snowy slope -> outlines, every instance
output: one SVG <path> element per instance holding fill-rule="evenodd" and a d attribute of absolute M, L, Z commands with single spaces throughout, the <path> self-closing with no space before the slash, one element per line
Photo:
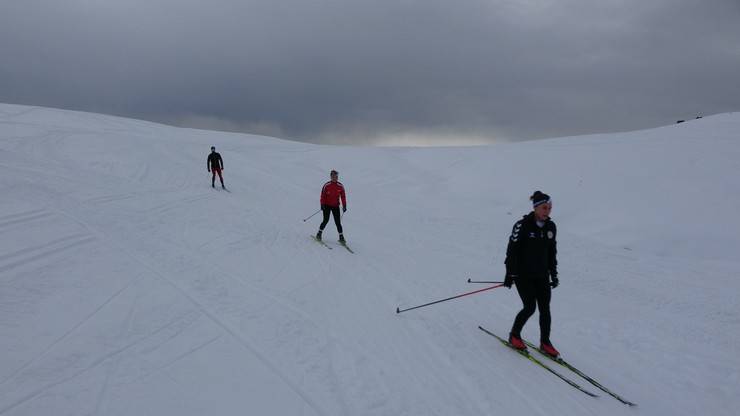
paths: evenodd
<path fill-rule="evenodd" d="M 255 136 L 183 129 L 102 115 L 0 104 L 0 415 L 450 415 L 525 414 L 530 415 L 737 414 L 740 373 L 739 243 L 740 227 L 732 212 L 740 203 L 740 114 L 725 114 L 654 130 L 467 148 L 361 148 L 317 146 Z M 561 286 L 553 291 L 553 340 L 567 360 L 640 406 L 631 409 L 605 395 L 591 399 L 520 357 L 477 329 L 479 324 L 505 335 L 521 304 L 514 290 L 498 289 L 398 315 L 395 310 L 479 288 L 465 279 L 501 279 L 506 241 L 512 224 L 529 209 L 527 196 L 538 188 L 554 197 L 553 217 L 558 224 Z M 300 221 L 318 208 L 318 191 L 333 167 L 349 192 L 344 231 L 356 256 L 333 243 L 337 234 L 331 223 L 325 235 L 333 251 L 310 240 L 320 220 Z M 205 163 L 209 146 L 215 145 L 224 157 L 227 192 L 211 189 Z M 533 341 L 539 336 L 535 316 L 523 333 Z"/>

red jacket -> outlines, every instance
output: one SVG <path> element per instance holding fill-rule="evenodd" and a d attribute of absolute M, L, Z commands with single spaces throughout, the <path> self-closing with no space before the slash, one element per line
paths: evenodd
<path fill-rule="evenodd" d="M 322 205 L 327 205 L 333 207 L 338 207 L 340 198 L 343 206 L 346 207 L 346 200 L 345 191 L 343 185 L 339 182 L 334 182 L 330 181 L 325 183 L 323 187 L 321 192 L 320 203 Z"/>

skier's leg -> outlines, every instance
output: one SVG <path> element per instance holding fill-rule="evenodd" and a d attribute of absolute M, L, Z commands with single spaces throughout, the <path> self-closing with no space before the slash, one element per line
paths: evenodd
<path fill-rule="evenodd" d="M 215 179 L 216 173 L 214 169 L 211 169 L 212 175 L 212 187 L 216 186 L 215 185 Z"/>
<path fill-rule="evenodd" d="M 550 304 L 551 296 L 551 288 L 548 281 L 544 279 L 538 282 L 536 289 L 537 306 L 539 310 L 540 336 L 541 342 L 549 344 L 550 343 L 549 336 L 550 338 L 551 322 Z"/>
<path fill-rule="evenodd" d="M 219 177 L 222 187 L 224 186 L 224 182 L 221 169 L 219 169 L 218 172 Z"/>
<path fill-rule="evenodd" d="M 339 242 L 341 243 L 345 243 L 345 239 L 343 235 L 343 229 L 341 223 L 341 217 L 340 208 L 338 207 L 334 207 L 333 209 L 332 207 L 332 212 L 339 236 Z"/>
<path fill-rule="evenodd" d="M 535 312 L 537 303 L 536 302 L 537 299 L 535 295 L 532 283 L 526 276 L 519 276 L 516 280 L 515 285 L 519 294 L 523 304 L 523 308 L 517 315 L 513 324 L 511 333 L 519 338 L 523 327 L 531 315 Z"/>
<path fill-rule="evenodd" d="M 341 217 L 340 208 L 338 207 L 334 207 L 331 209 L 333 216 L 333 218 L 339 234 L 341 235 L 343 233 L 343 229 L 341 223 Z"/>
<path fill-rule="evenodd" d="M 322 205 L 322 208 L 323 220 L 319 228 L 320 231 L 323 231 L 325 227 L 328 223 L 330 214 L 330 210 L 329 207 L 325 206 Z"/>

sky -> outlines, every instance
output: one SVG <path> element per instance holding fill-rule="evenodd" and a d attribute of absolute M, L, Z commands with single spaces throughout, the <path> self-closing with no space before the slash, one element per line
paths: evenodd
<path fill-rule="evenodd" d="M 679 119 L 740 110 L 740 0 L 507 0 L 360 0 L 209 0 L 1 0 L 0 5 L 0 102 L 54 107 L 119 115 L 187 127 L 254 133 L 316 143 L 371 145 L 465 145 L 639 129 L 675 123 Z"/>

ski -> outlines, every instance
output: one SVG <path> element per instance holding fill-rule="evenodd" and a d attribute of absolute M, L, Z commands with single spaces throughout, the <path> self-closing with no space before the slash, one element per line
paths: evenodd
<path fill-rule="evenodd" d="M 341 242 L 340 240 L 339 244 L 345 248 L 348 251 L 353 254 L 355 254 L 355 252 L 345 243 L 347 242 Z"/>
<path fill-rule="evenodd" d="M 527 350 L 520 350 L 516 349 L 511 346 L 508 341 L 489 331 L 481 326 L 479 326 L 479 329 L 488 334 L 496 338 L 503 344 L 517 352 L 531 361 L 536 364 L 548 371 L 578 390 L 592 397 L 597 397 L 599 396 L 585 389 L 573 381 L 564 376 L 546 365 L 542 362 L 531 355 L 529 353 Z"/>
<path fill-rule="evenodd" d="M 546 357 L 568 369 L 593 385 L 622 403 L 631 406 L 636 406 L 636 404 L 625 399 L 611 391 L 592 378 L 576 368 L 560 357 L 555 358 L 544 352 L 530 342 L 525 340 L 525 343 L 530 347 L 536 350 Z"/>
<path fill-rule="evenodd" d="M 311 235 L 311 238 L 318 243 L 331 250 L 332 248 L 332 247 L 328 245 L 328 244 L 321 240 L 317 239 L 315 235 Z"/>

